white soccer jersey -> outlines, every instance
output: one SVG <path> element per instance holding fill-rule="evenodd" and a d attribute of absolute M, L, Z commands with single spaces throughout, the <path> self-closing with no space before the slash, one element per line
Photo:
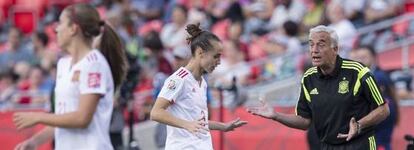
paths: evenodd
<path fill-rule="evenodd" d="M 113 106 L 114 83 L 109 65 L 104 56 L 97 50 L 92 50 L 83 58 L 77 63 L 71 66 L 72 57 L 65 57 L 60 59 L 57 66 L 57 75 L 55 91 L 55 114 L 62 114 L 77 111 L 80 99 L 80 95 L 85 94 L 100 94 L 103 96 L 100 99 L 95 112 L 91 121 L 87 128 L 83 129 L 63 128 L 55 128 L 55 146 L 56 150 L 112 150 L 113 148 L 110 141 L 109 134 L 109 128 Z"/>
<path fill-rule="evenodd" d="M 194 78 L 190 71 L 182 67 L 179 69 L 166 80 L 158 96 L 162 98 L 167 99 L 171 104 L 167 110 L 169 112 L 174 116 L 181 119 L 189 121 L 202 120 L 208 121 L 208 113 L 206 91 L 207 93 L 207 86 L 206 82 L 203 77 L 201 84 Z M 199 134 L 196 136 L 184 129 L 174 127 L 170 126 L 167 126 L 167 136 L 165 150 L 213 150 L 212 143 L 211 135 L 208 131 L 208 134 Z M 206 123 L 206 129 L 208 126 Z"/>

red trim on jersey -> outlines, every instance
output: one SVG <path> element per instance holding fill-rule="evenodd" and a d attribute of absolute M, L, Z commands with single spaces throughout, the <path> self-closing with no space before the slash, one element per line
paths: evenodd
<path fill-rule="evenodd" d="M 187 72 L 181 76 L 179 77 L 183 78 L 190 73 Z"/>
<path fill-rule="evenodd" d="M 87 56 L 88 63 L 89 62 L 94 62 L 98 60 L 97 57 L 98 56 L 94 53 L 93 53 Z"/>
<path fill-rule="evenodd" d="M 181 69 L 179 73 L 177 75 L 181 77 L 182 74 L 186 72 L 184 69 Z"/>
<path fill-rule="evenodd" d="M 92 56 L 90 55 L 87 56 L 89 62 L 93 62 L 94 60 Z"/>
<path fill-rule="evenodd" d="M 183 72 L 183 69 L 181 69 L 175 74 L 178 75 L 182 72 Z"/>
<path fill-rule="evenodd" d="M 97 58 L 97 57 L 96 53 L 94 53 L 92 54 L 95 61 L 99 60 Z"/>

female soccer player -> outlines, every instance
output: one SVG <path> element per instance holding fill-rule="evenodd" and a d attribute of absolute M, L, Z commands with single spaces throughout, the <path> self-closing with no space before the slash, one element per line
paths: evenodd
<path fill-rule="evenodd" d="M 151 119 L 161 123 L 167 124 L 167 137 L 165 150 L 190 149 L 195 149 L 199 150 L 204 149 L 209 150 L 213 150 L 211 137 L 209 130 L 231 131 L 247 123 L 239 119 L 226 123 L 212 121 L 208 121 L 207 99 L 206 94 L 207 88 L 207 84 L 202 75 L 207 73 L 211 73 L 220 62 L 222 50 L 222 44 L 218 37 L 211 33 L 200 29 L 199 25 L 188 24 L 186 30 L 192 36 L 187 39 L 190 44 L 192 57 L 187 65 L 179 69 L 167 78 L 159 94 L 151 113 Z"/>
<path fill-rule="evenodd" d="M 56 150 L 74 150 L 78 149 L 99 150 L 113 150 L 109 136 L 109 129 L 110 121 L 113 105 L 113 98 L 114 90 L 119 87 L 124 77 L 127 67 L 125 59 L 125 54 L 121 47 L 120 39 L 116 33 L 105 22 L 101 20 L 97 11 L 92 6 L 85 4 L 75 4 L 64 9 L 59 19 L 59 23 L 56 29 L 57 35 L 57 41 L 60 47 L 70 55 L 59 60 L 57 67 L 57 75 L 55 91 L 56 98 L 55 105 L 56 114 L 42 113 L 38 112 L 34 113 L 15 113 L 13 120 L 18 129 L 28 128 L 38 124 L 46 125 L 47 127 L 32 137 L 16 146 L 16 150 L 21 150 L 32 149 L 54 137 Z M 92 49 L 92 43 L 93 39 L 102 33 L 100 49 Z"/>

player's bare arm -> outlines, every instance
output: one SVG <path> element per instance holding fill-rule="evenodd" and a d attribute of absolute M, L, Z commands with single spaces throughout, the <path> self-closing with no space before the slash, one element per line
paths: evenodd
<path fill-rule="evenodd" d="M 158 98 L 155 103 L 152 109 L 150 114 L 151 120 L 166 124 L 172 126 L 185 129 L 194 134 L 199 133 L 203 133 L 208 132 L 208 129 L 204 126 L 208 123 L 206 122 L 201 120 L 189 121 L 181 119 L 178 118 L 170 114 L 166 109 L 171 105 L 169 101 L 163 98 Z"/>
<path fill-rule="evenodd" d="M 274 120 L 279 122 L 289 127 L 303 130 L 307 130 L 310 125 L 311 121 L 310 119 L 304 118 L 298 115 L 290 114 L 284 114 L 279 112 L 275 112 L 273 108 L 271 107 L 265 102 L 261 100 L 261 104 L 260 106 L 250 107 L 247 110 L 249 113 L 265 118 Z"/>
<path fill-rule="evenodd" d="M 68 113 L 62 114 L 56 115 L 58 114 L 54 114 L 39 112 L 27 112 L 15 113 L 13 120 L 16 125 L 18 129 L 22 129 L 31 127 L 39 123 L 44 124 L 49 126 L 67 128 L 87 128 L 92 119 L 94 113 L 98 104 L 101 95 L 97 94 L 86 94 L 80 96 L 80 101 L 78 110 Z"/>

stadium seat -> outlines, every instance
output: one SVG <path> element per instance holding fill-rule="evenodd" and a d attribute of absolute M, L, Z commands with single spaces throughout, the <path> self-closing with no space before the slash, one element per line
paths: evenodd
<path fill-rule="evenodd" d="M 9 8 L 13 6 L 14 2 L 14 0 L 0 0 L 0 15 L 3 15 L 1 16 L 0 17 L 0 24 L 1 24 L 7 20 L 9 15 L 8 16 L 9 10 Z"/>
<path fill-rule="evenodd" d="M 21 7 L 29 8 L 33 9 L 38 13 L 38 17 L 42 18 L 44 15 L 46 9 L 48 5 L 48 0 L 15 0 L 15 5 Z"/>
<path fill-rule="evenodd" d="M 152 20 L 154 21 L 150 21 L 146 23 L 142 26 L 137 29 L 137 30 L 139 34 L 139 35 L 143 36 L 152 31 L 157 31 L 159 33 L 162 29 L 162 25 L 163 27 L 162 21 L 158 20 Z"/>
<path fill-rule="evenodd" d="M 407 0 L 404 5 L 404 9 L 406 13 L 410 12 L 414 12 L 414 0 Z"/>
<path fill-rule="evenodd" d="M 29 34 L 33 32 L 36 28 L 37 24 L 37 19 L 38 19 L 36 11 L 32 9 L 23 7 L 13 6 L 10 11 L 10 15 L 11 23 L 18 28 L 25 34 Z"/>

